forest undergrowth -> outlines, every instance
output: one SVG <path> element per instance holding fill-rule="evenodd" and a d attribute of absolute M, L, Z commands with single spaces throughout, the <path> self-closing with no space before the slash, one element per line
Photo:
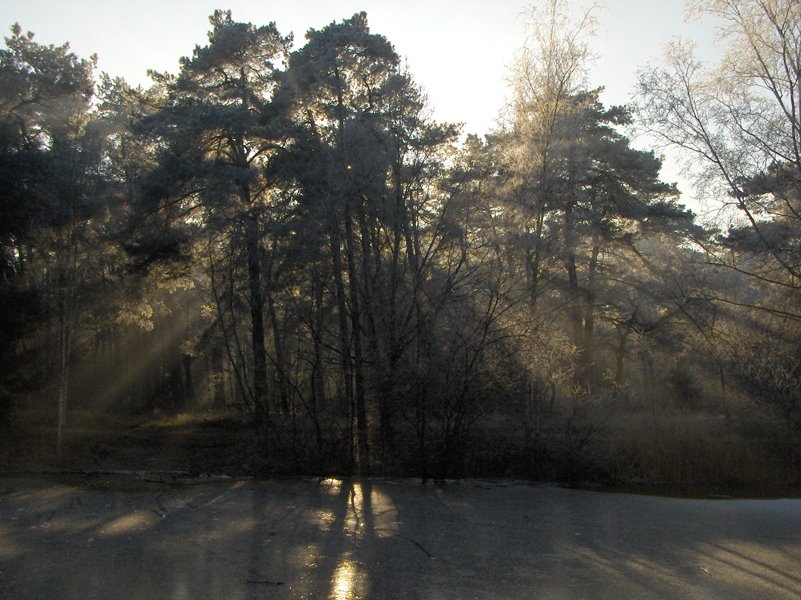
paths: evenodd
<path fill-rule="evenodd" d="M 447 450 L 439 443 L 429 448 L 426 479 L 493 479 L 542 482 L 604 490 L 696 496 L 798 496 L 801 492 L 801 449 L 779 420 L 766 414 L 748 419 L 695 411 L 650 412 L 620 409 L 601 416 L 551 415 L 543 419 L 536 437 L 527 437 L 510 418 L 497 417 L 475 427 Z M 204 411 L 118 417 L 110 422 L 105 414 L 75 413 L 60 456 L 52 442 L 55 423 L 48 413 L 28 410 L 15 412 L 5 419 L 0 447 L 0 474 L 25 473 L 159 473 L 193 477 L 221 476 L 256 477 L 352 476 L 347 427 L 329 428 L 318 445 L 313 427 L 307 421 L 289 416 L 277 417 L 268 457 L 260 456 L 250 419 L 233 411 Z M 421 478 L 421 468 L 413 430 L 399 430 L 392 451 L 375 455 L 367 472 L 374 477 Z"/>

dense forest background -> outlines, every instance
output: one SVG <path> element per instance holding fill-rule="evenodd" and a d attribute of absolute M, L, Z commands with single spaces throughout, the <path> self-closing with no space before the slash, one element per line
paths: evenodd
<path fill-rule="evenodd" d="M 575 21 L 561 0 L 550 0 L 532 13 L 531 36 L 510 70 L 512 97 L 496 131 L 482 139 L 430 119 L 425 98 L 388 40 L 369 30 L 365 13 L 308 32 L 302 44 L 280 34 L 274 25 L 239 23 L 226 11 L 214 12 L 207 41 L 181 60 L 178 74 L 152 73 L 153 86 L 134 89 L 121 79 L 96 74 L 95 59 L 76 57 L 67 46 L 42 46 L 15 24 L 0 54 L 0 421 L 3 467 L 16 469 L 44 447 L 59 461 L 73 453 L 101 462 L 140 430 L 156 431 L 152 443 L 176 428 L 211 429 L 225 456 L 217 468 L 265 473 L 352 473 L 751 483 L 798 482 L 801 459 L 801 8 L 795 0 L 696 0 L 690 8 L 719 15 L 728 52 L 720 65 L 702 65 L 685 45 L 669 49 L 664 66 L 642 70 L 633 106 L 603 106 L 597 89 L 587 89 L 592 12 Z M 720 218 L 702 222 L 682 204 L 677 188 L 660 179 L 661 158 L 631 143 L 635 131 L 679 147 Z"/>

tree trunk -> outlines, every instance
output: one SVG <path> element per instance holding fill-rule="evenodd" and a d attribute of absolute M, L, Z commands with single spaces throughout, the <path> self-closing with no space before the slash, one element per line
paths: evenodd
<path fill-rule="evenodd" d="M 529 295 L 529 299 L 530 309 L 532 316 L 536 316 L 537 303 L 539 296 L 539 284 L 541 276 L 542 246 L 542 238 L 544 226 L 545 209 L 543 204 L 539 203 L 535 221 L 533 249 L 530 242 L 525 249 L 526 271 Z"/>
<path fill-rule="evenodd" d="M 192 355 L 188 354 L 184 354 L 182 357 L 183 377 L 183 394 L 184 406 L 194 408 L 195 402 L 194 403 L 195 398 L 194 387 L 192 375 Z"/>
<path fill-rule="evenodd" d="M 332 213 L 330 225 L 330 239 L 331 255 L 337 305 L 339 332 L 339 347 L 342 363 L 342 378 L 346 404 L 351 413 L 351 429 L 349 438 L 351 445 L 350 453 L 351 459 L 355 460 L 356 453 L 355 434 L 353 430 L 353 373 L 350 353 L 349 332 L 347 321 L 347 309 L 342 264 L 340 231 L 335 217 Z"/>
<path fill-rule="evenodd" d="M 59 310 L 59 376 L 57 430 L 57 451 L 59 456 L 62 455 L 67 417 L 67 410 L 69 387 L 69 371 L 74 323 L 77 287 L 80 276 L 78 272 L 79 265 L 76 232 L 72 231 L 69 236 L 71 244 L 71 256 L 68 270 L 60 278 L 60 288 L 61 294 Z"/>
<path fill-rule="evenodd" d="M 570 307 L 570 319 L 572 330 L 573 341 L 577 348 L 580 359 L 584 351 L 583 345 L 584 337 L 582 313 L 580 302 L 580 294 L 577 269 L 575 255 L 571 250 L 566 259 L 566 269 L 568 274 L 569 294 L 571 306 Z"/>
<path fill-rule="evenodd" d="M 345 221 L 346 247 L 346 254 L 349 278 L 351 328 L 353 337 L 355 393 L 354 398 L 356 461 L 357 475 L 369 475 L 369 455 L 367 419 L 363 374 L 362 330 L 360 322 L 361 316 L 359 296 L 359 286 L 355 258 L 355 244 L 349 204 L 346 204 Z"/>
<path fill-rule="evenodd" d="M 57 448 L 58 456 L 62 455 L 65 434 L 69 383 L 69 370 L 71 339 L 68 292 L 65 288 L 62 292 L 59 320 L 59 375 L 58 398 L 57 435 Z"/>
<path fill-rule="evenodd" d="M 249 294 L 251 326 L 251 349 L 253 357 L 253 374 L 254 412 L 257 426 L 262 434 L 266 434 L 266 427 L 269 422 L 269 412 L 267 404 L 267 357 L 265 345 L 265 332 L 263 314 L 263 297 L 261 287 L 261 271 L 259 245 L 260 238 L 257 218 L 249 213 L 245 218 L 246 249 L 247 255 Z"/>
<path fill-rule="evenodd" d="M 357 206 L 357 216 L 360 234 L 362 259 L 361 297 L 364 301 L 362 312 L 365 317 L 361 321 L 361 329 L 372 364 L 369 381 L 374 384 L 378 380 L 378 439 L 369 440 L 368 446 L 378 447 L 381 455 L 385 461 L 391 459 L 393 442 L 393 428 L 387 393 L 387 368 L 386 363 L 387 345 L 382 346 L 379 337 L 376 312 L 385 299 L 383 295 L 383 273 L 378 238 L 375 226 L 371 227 L 364 207 L 360 202 Z M 376 408 L 374 404 L 369 407 L 373 412 Z M 375 437 L 375 431 L 369 432 Z M 367 422 L 371 421 L 368 414 Z M 365 196 L 364 201 L 369 201 Z"/>
<path fill-rule="evenodd" d="M 568 276 L 568 299 L 570 303 L 570 319 L 572 327 L 572 335 L 574 344 L 580 349 L 582 338 L 582 319 L 581 308 L 579 302 L 579 289 L 578 276 L 575 252 L 576 253 L 573 210 L 573 204 L 569 202 L 565 207 L 564 248 L 565 269 Z"/>
<path fill-rule="evenodd" d="M 273 340 L 275 351 L 275 357 L 280 411 L 284 414 L 288 414 L 290 410 L 288 376 L 288 371 L 282 336 L 274 300 L 271 293 L 267 292 L 267 305 L 273 333 Z"/>
<path fill-rule="evenodd" d="M 319 413 L 320 407 L 325 404 L 325 377 L 321 338 L 324 325 L 323 302 L 323 283 L 321 274 L 315 268 L 313 286 L 313 295 L 314 301 L 312 319 L 312 331 L 314 358 L 312 369 L 312 383 L 311 406 L 312 418 L 314 423 L 318 452 L 322 453 L 323 447 Z"/>
<path fill-rule="evenodd" d="M 211 387 L 212 406 L 217 409 L 223 408 L 226 403 L 226 388 L 225 390 L 226 376 L 223 352 L 219 344 L 215 343 L 212 349 L 210 371 L 211 369 L 211 375 L 210 379 Z"/>
<path fill-rule="evenodd" d="M 627 351 L 627 343 L 631 330 L 630 328 L 622 324 L 617 327 L 618 335 L 618 343 L 615 349 L 616 368 L 615 372 L 614 381 L 616 387 L 619 388 L 623 385 L 624 379 L 624 370 L 625 358 Z M 620 330 L 626 328 L 622 331 Z"/>
<path fill-rule="evenodd" d="M 427 315 L 420 298 L 422 291 L 422 274 L 420 264 L 420 253 L 418 233 L 406 208 L 405 203 L 401 203 L 399 207 L 401 214 L 400 224 L 406 247 L 406 254 L 414 280 L 413 296 L 411 300 L 415 318 L 416 347 L 415 352 L 415 369 L 412 375 L 412 387 L 414 402 L 415 425 L 417 434 L 419 467 L 421 480 L 425 482 L 429 476 L 429 461 L 427 443 L 429 390 L 427 386 L 428 372 L 431 367 L 432 353 L 432 343 Z"/>
<path fill-rule="evenodd" d="M 592 249 L 591 257 L 588 267 L 587 282 L 584 301 L 585 301 L 583 324 L 583 340 L 582 368 L 587 378 L 591 375 L 594 361 L 594 328 L 595 292 L 595 279 L 597 272 L 598 258 L 600 251 L 599 245 L 595 244 Z"/>

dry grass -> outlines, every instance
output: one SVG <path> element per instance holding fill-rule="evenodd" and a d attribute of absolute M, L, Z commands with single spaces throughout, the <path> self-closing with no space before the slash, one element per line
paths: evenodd
<path fill-rule="evenodd" d="M 157 413 L 138 424 L 140 428 L 163 429 L 200 427 L 213 426 L 222 423 L 229 423 L 233 421 L 241 421 L 243 416 L 233 411 L 199 411 L 197 412 L 183 412 L 175 414 Z"/>
<path fill-rule="evenodd" d="M 603 443 L 609 453 L 611 462 L 618 465 L 620 479 L 674 483 L 715 483 L 733 485 L 779 485 L 796 482 L 790 480 L 793 476 L 790 466 L 781 459 L 772 440 L 753 434 L 747 436 L 736 423 L 719 416 L 697 414 L 625 416 L 609 425 Z"/>

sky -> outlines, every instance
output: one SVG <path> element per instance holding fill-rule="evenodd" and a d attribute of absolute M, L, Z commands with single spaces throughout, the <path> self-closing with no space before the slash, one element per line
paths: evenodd
<path fill-rule="evenodd" d="M 7 36 L 14 22 L 35 33 L 35 40 L 46 45 L 70 42 L 71 49 L 82 58 L 97 53 L 100 69 L 135 84 L 148 85 L 147 70 L 177 72 L 179 57 L 189 55 L 196 44 L 205 44 L 209 27 L 208 16 L 216 9 L 231 9 L 234 20 L 262 25 L 274 20 L 281 34 L 294 33 L 296 48 L 303 44 L 305 31 L 347 18 L 364 9 L 372 32 L 386 35 L 428 96 L 436 120 L 464 123 L 464 132 L 484 134 L 494 128 L 507 96 L 505 81 L 516 52 L 525 43 L 527 0 L 142 0 L 119 2 L 104 0 L 4 0 L 0 4 L 0 26 Z M 590 85 L 606 87 L 601 99 L 608 105 L 630 103 L 638 69 L 649 63 L 658 65 L 664 44 L 678 36 L 696 41 L 702 56 L 714 60 L 715 48 L 712 23 L 684 20 L 684 0 L 606 0 L 595 12 L 600 27 L 590 44 L 598 58 L 591 68 Z M 662 176 L 691 195 L 690 185 L 682 179 L 676 157 L 668 153 L 669 161 Z M 570 3 L 577 9 L 588 2 L 574 0 Z"/>

